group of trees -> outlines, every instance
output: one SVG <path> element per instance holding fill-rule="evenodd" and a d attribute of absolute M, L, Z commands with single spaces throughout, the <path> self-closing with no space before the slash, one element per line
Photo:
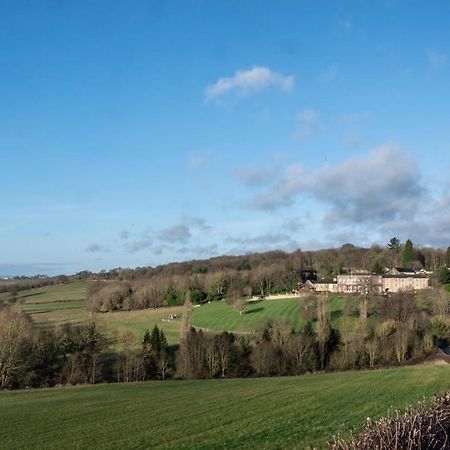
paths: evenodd
<path fill-rule="evenodd" d="M 436 282 L 446 283 L 450 281 L 450 274 L 447 268 L 450 264 L 450 249 L 445 252 L 439 249 L 415 247 L 409 239 L 403 245 L 398 238 L 392 238 L 386 247 L 374 246 L 368 249 L 347 244 L 338 249 L 330 249 L 304 253 L 299 250 L 290 254 L 278 251 L 232 257 L 224 256 L 201 261 L 193 261 L 163 265 L 156 268 L 120 269 L 97 274 L 96 281 L 91 287 L 88 294 L 88 304 L 91 311 L 100 312 L 120 310 L 130 310 L 168 306 L 183 305 L 187 292 L 192 303 L 200 303 L 225 299 L 230 303 L 237 303 L 237 299 L 289 292 L 298 289 L 302 270 L 316 269 L 320 277 L 326 278 L 345 273 L 354 268 L 368 270 L 373 273 L 381 273 L 385 267 L 397 267 L 424 268 L 437 271 Z"/>
<path fill-rule="evenodd" d="M 333 318 L 328 296 L 312 294 L 300 300 L 299 314 L 308 321 L 301 331 L 295 331 L 287 323 L 268 321 L 260 332 L 252 335 L 235 335 L 225 331 L 214 335 L 192 327 L 190 319 L 191 303 L 189 297 L 185 303 L 180 330 L 180 343 L 178 347 L 169 347 L 164 332 L 156 326 L 140 338 L 127 330 L 114 341 L 105 337 L 93 323 L 83 326 L 37 327 L 27 314 L 9 307 L 0 310 L 0 388 L 34 387 L 84 383 L 141 381 L 150 379 L 236 377 L 296 375 L 319 370 L 344 370 L 399 365 L 422 360 L 435 351 L 437 345 L 448 346 L 450 334 L 450 296 L 442 290 L 423 292 L 418 299 L 412 294 L 401 293 L 384 298 L 369 295 L 345 297 L 342 311 L 334 311 Z"/>
<path fill-rule="evenodd" d="M 119 382 L 139 381 L 151 379 L 164 379 L 173 372 L 174 364 L 173 351 L 170 350 L 163 332 L 155 326 L 151 333 L 147 330 L 140 344 L 133 333 L 125 332 L 115 341 L 108 339 L 97 328 L 94 322 L 84 326 L 39 327 L 34 324 L 26 313 L 10 308 L 3 308 L 0 312 L 0 388 L 45 387 L 68 384 L 94 384 L 100 382 Z"/>
<path fill-rule="evenodd" d="M 343 370 L 394 366 L 423 360 L 435 350 L 437 345 L 448 345 L 450 333 L 450 296 L 441 291 L 433 295 L 425 293 L 418 303 L 413 295 L 404 293 L 384 298 L 361 296 L 346 296 L 338 328 L 332 328 L 330 307 L 328 297 L 312 295 L 301 300 L 299 313 L 309 320 L 302 331 L 295 331 L 282 322 L 268 322 L 258 339 L 252 341 L 245 336 L 236 337 L 225 332 L 215 336 L 210 336 L 192 327 L 183 337 L 176 359 L 176 375 L 185 378 L 204 378 L 218 376 L 268 376 L 297 375 L 318 370 Z"/>
<path fill-rule="evenodd" d="M 102 375 L 103 367 L 109 356 L 105 351 L 107 344 L 106 340 L 93 324 L 86 326 L 72 327 L 68 325 L 57 328 L 42 328 L 35 326 L 28 315 L 20 311 L 10 308 L 2 308 L 0 312 L 0 388 L 32 387 L 51 386 L 58 384 L 92 383 L 109 378 Z"/>

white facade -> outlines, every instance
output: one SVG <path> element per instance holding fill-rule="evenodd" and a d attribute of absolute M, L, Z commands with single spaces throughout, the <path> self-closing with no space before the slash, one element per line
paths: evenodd
<path fill-rule="evenodd" d="M 348 275 L 338 275 L 334 281 L 319 281 L 314 283 L 310 283 L 309 287 L 318 292 L 344 293 L 347 294 L 355 293 L 362 294 L 371 292 L 374 293 L 380 293 L 391 292 L 395 293 L 403 291 L 412 291 L 421 290 L 429 288 L 429 279 L 427 276 L 417 275 L 412 276 L 378 275 L 354 274 Z"/>

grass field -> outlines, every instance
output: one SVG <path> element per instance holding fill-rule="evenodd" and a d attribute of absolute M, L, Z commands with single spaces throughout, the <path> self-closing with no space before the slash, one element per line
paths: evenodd
<path fill-rule="evenodd" d="M 86 308 L 86 293 L 89 283 L 85 281 L 78 281 L 73 283 L 62 284 L 27 290 L 19 292 L 16 307 L 28 312 L 36 323 L 43 325 L 48 324 L 61 324 L 65 323 L 82 324 L 94 319 L 100 328 L 110 335 L 114 336 L 128 330 L 133 331 L 140 340 L 147 329 L 151 329 L 156 324 L 165 331 L 169 343 L 173 344 L 178 342 L 180 319 L 168 323 L 162 322 L 163 318 L 172 313 L 181 314 L 182 308 L 180 307 L 128 312 L 122 312 L 91 315 Z M 0 297 L 7 298 L 8 294 L 3 292 Z"/>
<path fill-rule="evenodd" d="M 76 324 L 85 323 L 94 318 L 100 327 L 110 335 L 114 336 L 128 330 L 133 331 L 139 339 L 144 335 L 146 329 L 151 329 L 155 325 L 164 330 L 170 344 L 176 344 L 179 340 L 180 319 L 176 319 L 170 322 L 163 322 L 163 318 L 171 314 L 181 315 L 183 307 L 174 307 L 125 312 L 119 312 L 91 315 L 86 308 L 86 291 L 89 283 L 85 281 L 75 282 L 22 291 L 18 295 L 17 307 L 31 314 L 34 321 L 40 324 L 54 324 L 69 323 Z M 193 308 L 192 317 L 193 325 L 208 330 L 219 332 L 223 330 L 239 332 L 252 332 L 260 330 L 267 319 L 279 320 L 296 329 L 301 329 L 306 322 L 299 314 L 299 298 L 289 299 L 265 300 L 249 304 L 245 314 L 241 315 L 231 306 L 222 301 L 203 305 Z M 332 301 L 332 313 L 333 325 L 337 324 L 342 306 L 342 300 L 335 297 Z M 6 299 L 8 294 L 4 293 L 0 297 Z"/>
<path fill-rule="evenodd" d="M 105 385 L 6 392 L 0 392 L 0 440 L 2 448 L 38 448 L 42 449 L 83 448 L 101 449 L 142 448 L 178 449 L 183 448 L 208 449 L 230 448 L 304 449 L 308 446 L 324 447 L 333 434 L 362 426 L 366 418 L 384 416 L 390 407 L 401 408 L 426 396 L 445 391 L 450 387 L 450 368 L 443 366 L 421 366 L 365 372 L 352 372 L 277 378 L 151 382 L 132 384 Z"/>
<path fill-rule="evenodd" d="M 284 322 L 291 327 L 299 330 L 306 324 L 306 320 L 301 318 L 299 310 L 300 300 L 299 298 L 287 299 L 265 300 L 250 304 L 242 315 L 237 311 L 223 301 L 219 302 L 214 302 L 193 308 L 192 317 L 192 323 L 196 326 L 217 331 L 225 330 L 230 331 L 246 332 L 260 330 L 268 319 L 279 320 Z M 332 319 L 334 323 L 339 319 L 343 301 L 339 298 L 334 298 L 331 303 Z"/>
<path fill-rule="evenodd" d="M 86 290 L 88 286 L 88 282 L 84 281 L 78 281 L 70 283 L 48 286 L 39 288 L 21 291 L 18 294 L 17 307 L 31 314 L 32 318 L 38 323 L 82 323 L 89 319 L 89 315 L 86 309 Z M 8 294 L 3 292 L 0 297 L 7 298 Z"/>

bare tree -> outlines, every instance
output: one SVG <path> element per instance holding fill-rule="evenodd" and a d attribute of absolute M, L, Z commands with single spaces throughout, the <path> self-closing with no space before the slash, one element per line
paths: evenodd
<path fill-rule="evenodd" d="M 184 339 L 189 331 L 192 325 L 191 322 L 192 306 L 189 292 L 186 292 L 185 296 L 185 300 L 183 308 L 182 319 L 180 326 L 180 339 Z"/>
<path fill-rule="evenodd" d="M 320 368 L 324 370 L 327 356 L 327 345 L 331 335 L 331 322 L 329 301 L 329 297 L 326 295 L 321 295 L 318 297 L 317 308 L 317 334 L 318 338 L 319 352 Z"/>
<path fill-rule="evenodd" d="M 0 311 L 0 388 L 4 388 L 12 386 L 15 380 L 25 368 L 26 364 L 26 359 L 25 350 L 30 338 L 32 331 L 32 325 L 23 313 L 13 310 L 8 308 L 4 310 Z"/>

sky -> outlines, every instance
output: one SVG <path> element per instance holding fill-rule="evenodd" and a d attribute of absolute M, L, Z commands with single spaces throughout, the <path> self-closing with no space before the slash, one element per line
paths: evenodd
<path fill-rule="evenodd" d="M 448 1 L 383 0 L 327 1 L 140 1 L 0 0 L 0 275 L 73 273 L 82 270 L 151 266 L 168 262 L 269 250 L 311 250 L 351 243 L 364 246 L 386 243 L 393 236 L 425 246 L 450 246 L 450 35 Z"/>

